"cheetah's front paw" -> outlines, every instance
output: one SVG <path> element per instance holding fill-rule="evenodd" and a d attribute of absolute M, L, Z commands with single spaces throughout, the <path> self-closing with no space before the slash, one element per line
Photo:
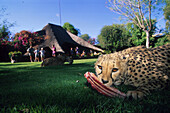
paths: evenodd
<path fill-rule="evenodd" d="M 137 100 L 139 98 L 140 99 L 144 97 L 144 93 L 140 91 L 128 91 L 126 95 L 128 96 L 126 97 L 131 97 L 131 96 L 135 99 Z"/>

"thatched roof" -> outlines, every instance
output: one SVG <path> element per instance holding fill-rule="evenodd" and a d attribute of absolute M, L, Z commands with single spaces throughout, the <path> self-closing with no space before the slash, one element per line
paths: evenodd
<path fill-rule="evenodd" d="M 41 35 L 45 35 L 44 42 L 43 42 L 40 44 L 35 47 L 37 47 L 41 48 L 42 47 L 47 47 L 52 48 L 52 45 L 55 45 L 56 49 L 57 52 L 61 52 L 65 53 L 66 50 L 70 49 L 70 47 L 74 47 L 78 46 L 79 47 L 83 47 L 89 49 L 91 49 L 97 51 L 103 52 L 103 50 L 97 47 L 96 47 L 85 41 L 79 37 L 71 33 L 60 26 L 52 24 L 51 25 L 50 23 L 46 25 L 42 30 L 37 32 L 37 33 Z"/>

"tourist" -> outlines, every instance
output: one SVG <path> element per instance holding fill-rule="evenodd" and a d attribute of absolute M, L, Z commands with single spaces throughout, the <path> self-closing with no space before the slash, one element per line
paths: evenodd
<path fill-rule="evenodd" d="M 35 58 L 35 62 L 38 61 L 39 63 L 39 51 L 37 47 L 35 51 L 34 50 Z"/>
<path fill-rule="evenodd" d="M 31 45 L 27 50 L 28 53 L 30 57 L 30 61 L 32 62 L 33 60 L 34 50 Z"/>
<path fill-rule="evenodd" d="M 45 51 L 42 47 L 40 51 L 41 62 L 43 62 L 45 57 Z"/>
<path fill-rule="evenodd" d="M 94 51 L 90 50 L 90 56 L 93 56 L 93 52 Z"/>
<path fill-rule="evenodd" d="M 80 53 L 79 52 L 79 48 L 77 46 L 75 50 L 76 52 L 76 54 L 79 58 Z"/>
<path fill-rule="evenodd" d="M 85 56 L 85 52 L 84 49 L 81 55 L 81 57 L 84 57 Z"/>
<path fill-rule="evenodd" d="M 54 45 L 52 47 L 52 56 L 55 57 L 56 57 L 56 49 Z"/>
<path fill-rule="evenodd" d="M 74 51 L 72 47 L 70 50 L 71 57 L 72 56 L 74 56 Z"/>

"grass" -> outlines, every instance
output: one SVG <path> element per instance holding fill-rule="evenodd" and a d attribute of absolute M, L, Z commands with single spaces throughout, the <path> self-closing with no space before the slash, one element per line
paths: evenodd
<path fill-rule="evenodd" d="M 9 63 L 0 63 L 0 113 L 16 113 L 20 112 L 41 113 L 102 113 L 153 113 L 168 113 L 170 108 L 170 95 L 169 97 L 170 92 L 169 88 L 165 90 L 161 91 L 156 91 L 150 96 L 145 97 L 143 100 L 133 100 L 116 98 L 110 98 L 100 94 L 86 85 L 86 80 L 84 77 L 84 73 L 87 71 L 94 72 L 94 63 L 97 59 L 83 59 L 79 60 L 74 60 L 74 63 L 71 65 L 56 66 L 44 67 L 40 67 L 40 63 L 21 62 L 13 64 Z M 122 87 L 118 87 L 120 90 L 125 92 L 129 89 L 123 85 Z M 79 80 L 79 82 L 75 81 Z"/>

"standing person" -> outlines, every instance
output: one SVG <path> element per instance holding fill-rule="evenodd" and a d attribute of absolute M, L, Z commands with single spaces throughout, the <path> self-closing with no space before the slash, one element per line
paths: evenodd
<path fill-rule="evenodd" d="M 43 62 L 45 57 L 45 49 L 44 51 L 42 47 L 40 51 L 41 62 Z"/>
<path fill-rule="evenodd" d="M 94 51 L 90 50 L 90 56 L 93 56 L 93 52 Z"/>
<path fill-rule="evenodd" d="M 35 62 L 38 61 L 39 63 L 39 51 L 37 47 L 35 51 L 34 50 L 35 58 Z"/>
<path fill-rule="evenodd" d="M 76 55 L 79 56 L 79 49 L 80 48 L 76 47 Z"/>
<path fill-rule="evenodd" d="M 54 45 L 52 47 L 52 56 L 55 57 L 56 57 L 56 49 Z"/>
<path fill-rule="evenodd" d="M 28 53 L 30 57 L 30 61 L 33 62 L 34 49 L 33 49 L 31 45 L 27 50 Z"/>
<path fill-rule="evenodd" d="M 71 57 L 72 56 L 73 58 L 74 54 L 74 51 L 72 47 L 70 50 Z"/>
<path fill-rule="evenodd" d="M 81 57 L 84 57 L 85 56 L 85 52 L 84 49 L 81 55 Z"/>

